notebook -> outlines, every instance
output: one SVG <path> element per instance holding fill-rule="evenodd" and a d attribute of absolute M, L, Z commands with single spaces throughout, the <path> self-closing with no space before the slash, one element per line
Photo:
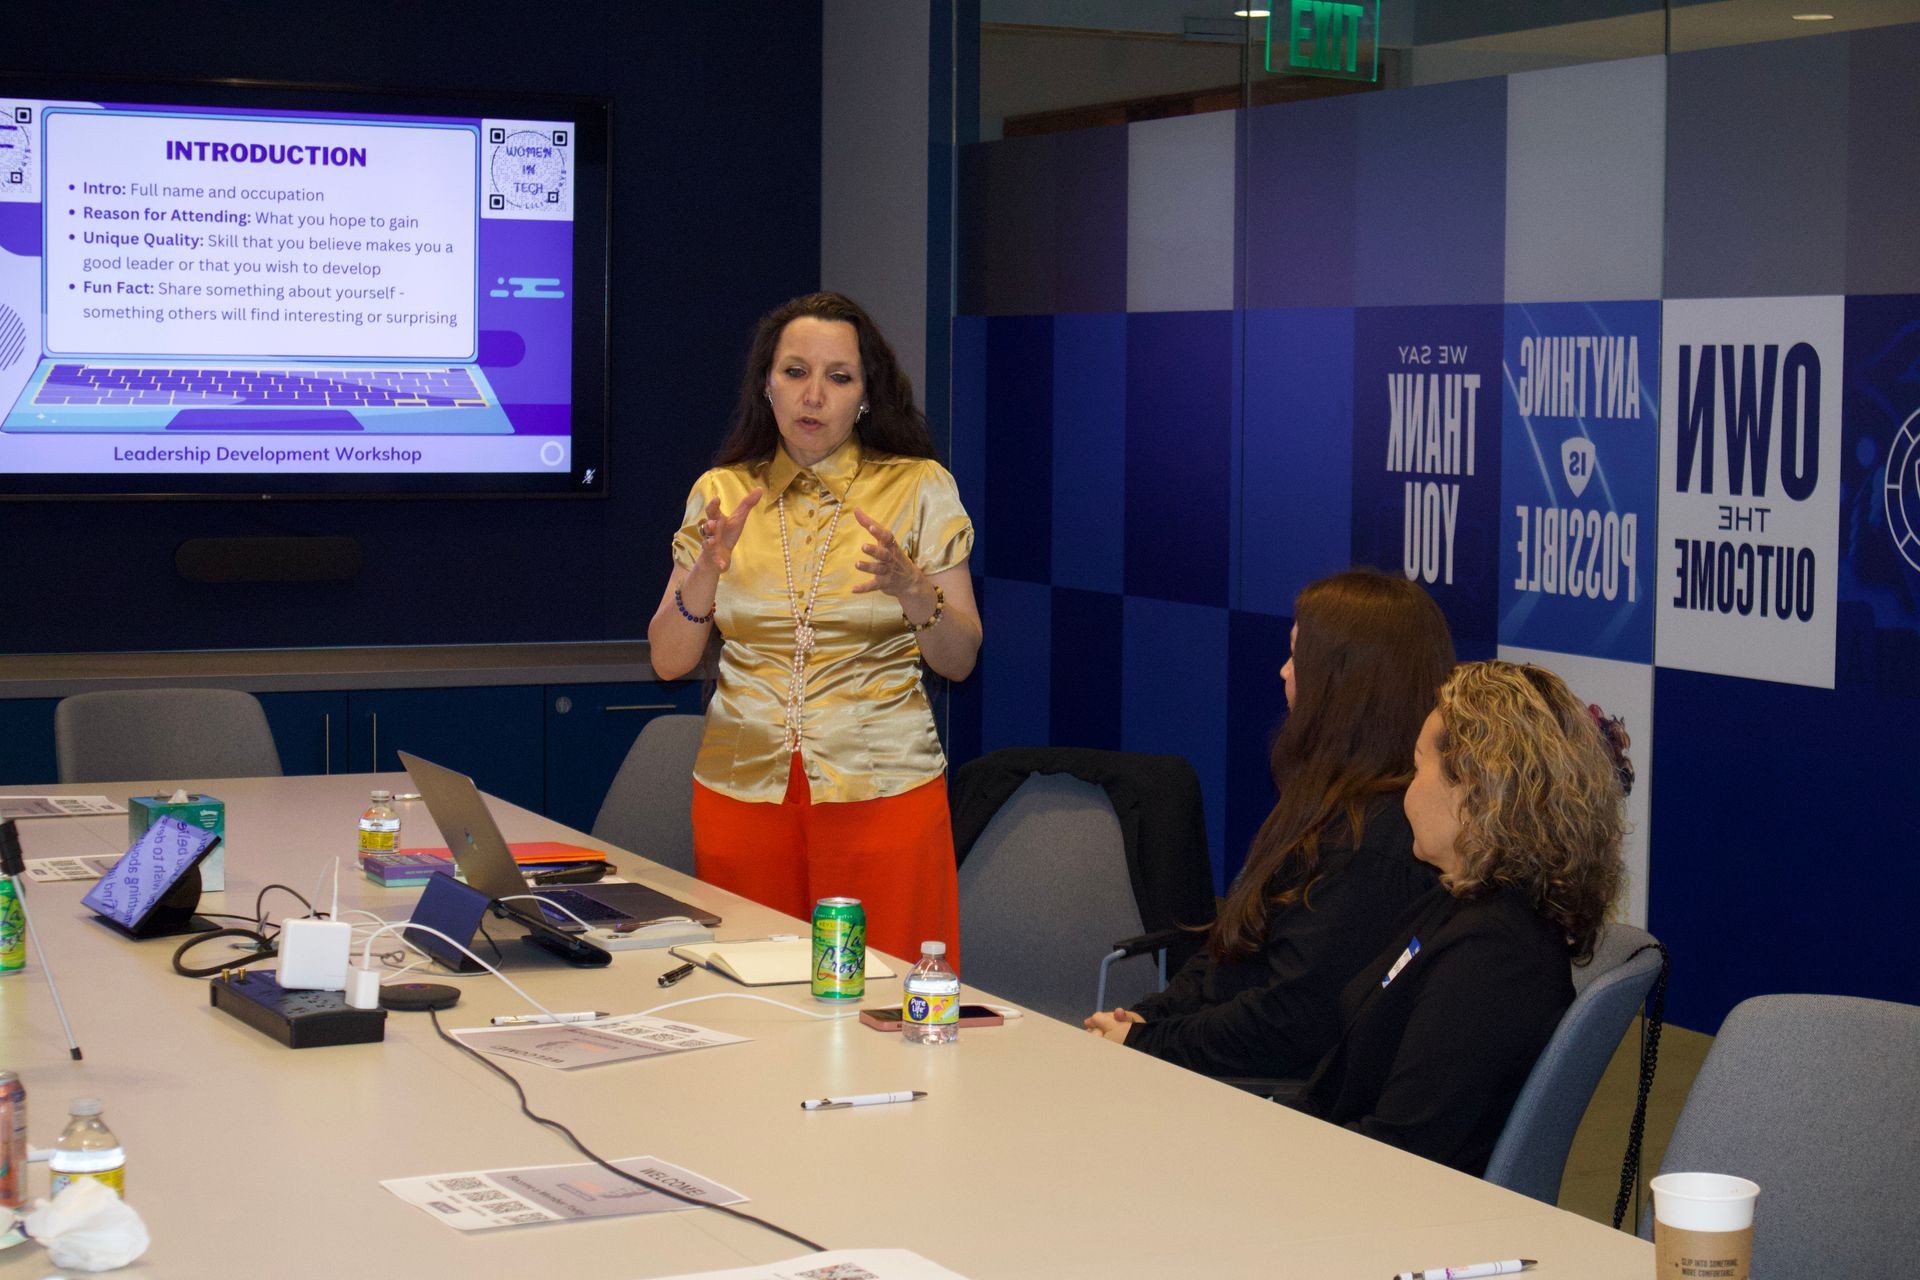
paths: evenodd
<path fill-rule="evenodd" d="M 720 922 L 720 916 L 639 884 L 594 884 L 574 887 L 531 889 L 476 786 L 469 777 L 403 752 L 398 754 L 454 858 L 455 865 L 466 882 L 495 900 L 518 899 L 530 894 L 542 904 L 542 912 L 558 929 L 579 933 L 589 926 L 603 927 L 631 920 L 646 922 L 683 918 L 710 927 Z"/>
<path fill-rule="evenodd" d="M 768 940 L 679 945 L 671 948 L 671 955 L 713 969 L 749 986 L 809 983 L 812 969 L 811 939 L 801 938 L 793 940 Z M 865 978 L 886 979 L 896 975 L 874 951 L 867 950 L 865 962 Z"/>

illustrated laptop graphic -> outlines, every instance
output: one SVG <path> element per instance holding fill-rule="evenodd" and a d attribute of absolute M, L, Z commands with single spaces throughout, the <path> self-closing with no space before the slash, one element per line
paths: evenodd
<path fill-rule="evenodd" d="M 709 927 L 719 924 L 719 916 L 639 884 L 613 884 L 531 889 L 471 778 L 403 752 L 398 753 L 452 854 L 457 868 L 468 884 L 496 900 L 532 894 L 544 903 L 557 903 L 596 926 L 610 926 L 629 920 L 647 922 L 680 916 Z M 548 908 L 544 913 L 562 930 L 577 931 L 582 927 L 565 913 Z"/>
<path fill-rule="evenodd" d="M 285 432 L 302 433 L 509 434 L 514 430 L 484 372 L 473 362 L 424 361 L 400 362 L 260 360 L 208 354 L 157 360 L 128 352 L 56 357 L 43 351 L 43 358 L 0 427 L 9 432 Z"/>

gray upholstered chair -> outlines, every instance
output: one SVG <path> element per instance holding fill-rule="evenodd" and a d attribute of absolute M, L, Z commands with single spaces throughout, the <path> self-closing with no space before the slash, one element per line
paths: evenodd
<path fill-rule="evenodd" d="M 1045 1014 L 1076 1023 L 1095 1009 L 1099 967 L 1115 940 L 1140 934 L 1144 926 L 1132 887 L 1119 823 L 1102 787 L 1063 774 L 1033 774 L 1000 807 L 958 868 L 963 980 Z M 1149 966 L 1138 964 L 1117 969 L 1106 995 L 1106 1006 L 1129 1005 L 1157 987 Z"/>
<path fill-rule="evenodd" d="M 1661 974 L 1665 959 L 1656 941 L 1644 930 L 1616 923 L 1605 928 L 1589 964 L 1572 968 L 1576 995 L 1519 1093 L 1483 1176 L 1491 1182 L 1550 1204 L 1556 1203 L 1570 1145 L 1606 1067 Z M 1641 1107 L 1651 1082 L 1651 1062 L 1642 1072 Z M 1637 1166 L 1637 1125 L 1628 1139 Z M 1649 1032 L 1656 1046 L 1658 1032 Z"/>
<path fill-rule="evenodd" d="M 142 780 L 170 781 L 283 775 L 281 761 L 261 703 L 250 693 L 212 687 L 92 691 L 62 699 L 55 710 L 55 747 L 60 784 Z"/>
<path fill-rule="evenodd" d="M 1759 1183 L 1752 1261 L 1753 1280 L 1816 1276 L 1826 1280 L 1869 1280 L 1905 1274 L 1920 1251 L 1920 1007 L 1864 998 L 1826 995 L 1769 995 L 1745 1000 L 1728 1014 L 1689 1093 L 1662 1161 L 1661 1172 L 1696 1171 L 1737 1175 Z M 1651 1203 L 1641 1219 L 1641 1236 L 1652 1238 Z"/>
<path fill-rule="evenodd" d="M 655 717 L 642 728 L 609 788 L 592 828 L 593 837 L 690 875 L 695 874 L 691 820 L 692 774 L 704 726 L 704 715 L 670 714 Z"/>

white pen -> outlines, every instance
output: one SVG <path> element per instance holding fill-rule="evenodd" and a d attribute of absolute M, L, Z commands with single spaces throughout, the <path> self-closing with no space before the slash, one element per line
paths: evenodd
<path fill-rule="evenodd" d="M 921 1091 L 899 1091 L 895 1092 L 839 1097 L 832 1097 L 805 1100 L 800 1104 L 803 1110 L 817 1110 L 912 1102 L 926 1097 L 928 1093 Z"/>
<path fill-rule="evenodd" d="M 1426 1269 L 1422 1271 L 1398 1273 L 1392 1280 L 1472 1280 L 1476 1278 L 1515 1274 L 1537 1265 L 1536 1259 L 1514 1259 L 1459 1267 Z"/>
<path fill-rule="evenodd" d="M 584 1011 L 552 1014 L 538 1014 L 497 1016 L 491 1019 L 492 1026 L 504 1026 L 535 1025 L 539 1024 L 588 1022 L 607 1017 L 608 1013 L 601 1011 Z"/>
<path fill-rule="evenodd" d="M 734 944 L 764 942 L 784 942 L 797 941 L 801 938 L 799 934 L 776 934 L 759 937 L 748 937 L 728 939 L 717 939 L 716 943 L 729 945 Z"/>

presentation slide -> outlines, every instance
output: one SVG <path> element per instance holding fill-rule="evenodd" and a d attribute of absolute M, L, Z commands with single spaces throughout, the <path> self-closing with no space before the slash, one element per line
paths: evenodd
<path fill-rule="evenodd" d="M 14 99 L 0 88 L 0 475 L 533 475 L 565 480 L 574 466 L 576 121 Z"/>

